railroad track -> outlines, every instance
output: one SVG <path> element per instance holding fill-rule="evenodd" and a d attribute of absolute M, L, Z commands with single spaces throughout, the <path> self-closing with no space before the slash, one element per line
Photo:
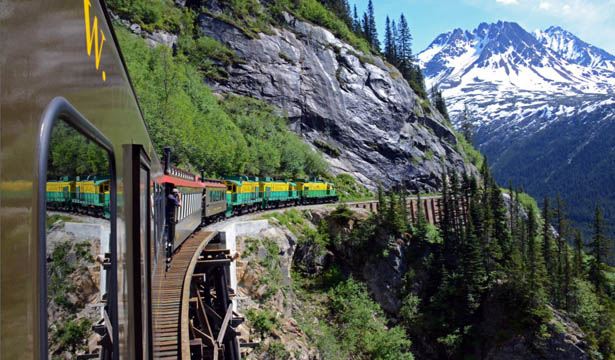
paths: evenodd
<path fill-rule="evenodd" d="M 181 322 L 183 293 L 186 277 L 195 254 L 201 252 L 216 234 L 216 232 L 201 231 L 188 238 L 173 256 L 171 266 L 166 272 L 160 268 L 154 278 L 152 293 L 153 307 L 152 315 L 153 337 L 153 359 L 179 359 L 182 350 L 181 337 Z"/>

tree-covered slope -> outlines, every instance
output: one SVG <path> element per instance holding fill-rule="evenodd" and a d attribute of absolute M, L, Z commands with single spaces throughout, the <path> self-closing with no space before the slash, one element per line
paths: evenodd
<path fill-rule="evenodd" d="M 222 176 L 232 174 L 297 177 L 325 175 L 326 165 L 318 154 L 287 129 L 287 120 L 277 115 L 274 109 L 259 101 L 243 97 L 229 95 L 221 99 L 215 96 L 209 87 L 202 83 L 202 73 L 184 56 L 172 56 L 171 50 L 164 46 L 153 48 L 142 39 L 119 27 L 118 35 L 123 53 L 152 139 L 160 154 L 164 146 L 173 146 L 174 162 L 195 169 L 204 169 L 209 176 Z"/>

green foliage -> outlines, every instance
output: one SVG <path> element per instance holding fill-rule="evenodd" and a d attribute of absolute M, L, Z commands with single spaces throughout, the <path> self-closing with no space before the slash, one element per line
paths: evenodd
<path fill-rule="evenodd" d="M 600 321 L 600 314 L 604 311 L 604 307 L 601 303 L 599 298 L 595 293 L 592 284 L 587 281 L 579 279 L 574 279 L 572 282 L 570 298 L 570 304 L 571 314 L 581 327 L 588 329 L 598 329 Z"/>
<path fill-rule="evenodd" d="M 374 197 L 374 194 L 370 192 L 367 188 L 357 182 L 351 175 L 345 174 L 338 174 L 333 180 L 334 185 L 339 198 L 342 201 L 355 201 L 371 199 Z"/>
<path fill-rule="evenodd" d="M 347 24 L 342 21 L 333 13 L 324 7 L 321 3 L 316 0 L 298 0 L 293 7 L 292 1 L 283 1 L 289 10 L 300 18 L 324 27 L 332 31 L 338 37 L 347 42 L 357 49 L 367 54 L 372 53 L 372 48 L 368 41 L 362 38 L 358 37 L 348 28 Z"/>
<path fill-rule="evenodd" d="M 287 54 L 283 52 L 279 52 L 279 57 L 284 60 L 293 66 L 297 64 L 287 55 Z"/>
<path fill-rule="evenodd" d="M 462 134 L 455 132 L 457 138 L 457 142 L 456 149 L 462 156 L 466 162 L 470 162 L 478 168 L 482 166 L 483 161 L 483 157 L 481 153 L 471 144 L 470 144 Z"/>
<path fill-rule="evenodd" d="M 50 143 L 50 147 L 47 176 L 49 180 L 56 179 L 63 176 L 73 177 L 90 175 L 94 174 L 104 176 L 109 174 L 108 154 L 104 149 L 88 139 L 64 121 L 57 121 L 53 128 Z"/>
<path fill-rule="evenodd" d="M 355 354 L 356 357 L 374 359 L 413 359 L 412 354 L 406 350 L 410 347 L 410 342 L 406 337 L 404 330 L 398 326 L 388 329 L 385 325 L 382 312 L 379 306 L 370 299 L 363 285 L 351 279 L 340 284 L 329 292 L 329 308 L 335 320 L 339 333 L 340 341 L 350 354 Z"/>
<path fill-rule="evenodd" d="M 405 327 L 409 328 L 417 325 L 420 313 L 419 312 L 420 298 L 410 292 L 402 301 L 402 306 L 400 310 L 400 315 L 404 323 Z"/>
<path fill-rule="evenodd" d="M 274 359 L 278 360 L 285 360 L 290 359 L 291 355 L 289 351 L 287 351 L 283 343 L 279 341 L 273 341 L 268 347 L 266 353 Z"/>
<path fill-rule="evenodd" d="M 353 217 L 354 213 L 347 205 L 342 203 L 343 204 L 339 204 L 336 208 L 330 215 L 331 218 L 339 223 L 344 223 L 349 221 Z"/>
<path fill-rule="evenodd" d="M 251 309 L 246 312 L 246 318 L 252 322 L 252 327 L 257 331 L 263 336 L 268 336 L 271 332 L 274 327 L 278 325 L 278 321 L 276 315 L 268 311 L 264 310 L 257 310 Z"/>
<path fill-rule="evenodd" d="M 68 351 L 72 353 L 76 353 L 76 351 L 87 347 L 87 341 L 90 334 L 90 329 L 93 323 L 91 319 L 85 318 L 78 319 L 80 320 L 73 319 L 57 325 L 58 326 L 52 335 L 52 340 L 54 344 L 59 344 L 58 351 Z"/>
<path fill-rule="evenodd" d="M 48 229 L 52 227 L 53 225 L 54 224 L 59 221 L 63 221 L 64 222 L 72 220 L 72 218 L 68 216 L 60 215 L 54 214 L 56 215 L 48 216 L 46 218 L 46 228 Z"/>
<path fill-rule="evenodd" d="M 152 49 L 141 39 L 130 34 L 125 29 L 118 29 L 118 35 L 151 137 L 158 153 L 162 156 L 162 150 L 166 145 L 173 148 L 173 163 L 185 168 L 204 169 L 207 175 L 213 177 L 232 174 L 290 177 L 318 176 L 325 173 L 326 165 L 325 161 L 297 136 L 287 129 L 286 119 L 275 114 L 274 109 L 260 101 L 236 96 L 229 96 L 219 101 L 209 88 L 202 83 L 199 71 L 182 55 L 173 57 L 169 49 L 163 46 Z M 201 37 L 198 42 L 205 49 L 220 48 L 213 42 Z M 230 57 L 229 52 L 222 56 Z"/>
<path fill-rule="evenodd" d="M 53 251 L 51 256 L 52 260 L 49 264 L 50 277 L 48 287 L 48 297 L 54 300 L 55 303 L 68 310 L 72 310 L 72 305 L 68 300 L 66 295 L 76 290 L 75 285 L 70 282 L 69 275 L 73 273 L 76 270 L 74 266 L 67 262 L 67 258 L 72 249 L 72 243 L 67 241 L 57 245 Z"/>
<path fill-rule="evenodd" d="M 222 0 L 220 2 L 223 7 L 223 13 L 213 13 L 204 9 L 204 11 L 211 16 L 234 26 L 242 31 L 246 35 L 253 38 L 257 38 L 259 33 L 272 34 L 271 26 L 274 22 L 270 12 L 257 0 Z"/>
<path fill-rule="evenodd" d="M 301 231 L 306 225 L 301 212 L 295 209 L 291 209 L 281 212 L 276 212 L 267 214 L 262 217 L 268 219 L 275 218 L 283 225 L 296 235 L 299 235 Z"/>
<path fill-rule="evenodd" d="M 302 142 L 300 138 L 287 129 L 287 121 L 275 113 L 274 109 L 263 102 L 253 99 L 233 95 L 229 95 L 222 104 L 223 109 L 240 129 L 248 145 L 247 158 L 245 173 L 249 175 L 290 177 L 300 178 L 310 176 L 324 176 L 327 166 L 322 157 L 312 151 L 308 145 Z"/>
<path fill-rule="evenodd" d="M 340 150 L 336 147 L 323 141 L 317 139 L 312 143 L 324 152 L 328 154 L 328 155 L 336 158 L 340 156 L 341 154 Z"/>
<path fill-rule="evenodd" d="M 182 11 L 176 6 L 172 0 L 108 0 L 107 4 L 112 9 L 121 17 L 139 25 L 145 30 L 151 33 L 157 29 L 175 32 L 179 31 L 182 21 Z"/>

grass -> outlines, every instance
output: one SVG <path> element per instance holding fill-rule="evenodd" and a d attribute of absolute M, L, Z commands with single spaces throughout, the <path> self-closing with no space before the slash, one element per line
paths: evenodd
<path fill-rule="evenodd" d="M 484 159 L 481 153 L 471 144 L 467 140 L 462 134 L 457 132 L 453 130 L 457 138 L 457 142 L 456 149 L 462 156 L 466 162 L 469 162 L 475 166 L 475 167 L 480 169 L 483 163 Z"/>
<path fill-rule="evenodd" d="M 332 179 L 336 189 L 340 201 L 355 201 L 370 200 L 375 198 L 375 195 L 365 187 L 357 182 L 351 175 L 345 174 L 339 174 L 334 178 Z"/>
<path fill-rule="evenodd" d="M 530 195 L 526 193 L 518 193 L 518 196 L 519 202 L 528 213 L 530 208 L 534 208 L 535 214 L 541 214 L 541 211 L 538 205 L 536 200 Z M 510 193 L 509 189 L 500 188 L 503 193 L 506 193 L 510 195 Z"/>
<path fill-rule="evenodd" d="M 266 219 L 270 219 L 274 218 L 278 220 L 281 224 L 289 229 L 293 234 L 298 235 L 300 231 L 306 224 L 300 211 L 294 209 L 290 209 L 283 212 L 276 212 L 264 215 L 263 218 Z"/>
<path fill-rule="evenodd" d="M 72 219 L 71 217 L 63 215 L 53 214 L 55 215 L 47 216 L 46 219 L 46 225 L 47 229 L 51 228 L 56 222 L 61 221 L 71 221 Z"/>
<path fill-rule="evenodd" d="M 279 57 L 294 66 L 297 64 L 290 58 L 290 56 L 283 52 L 279 52 Z"/>
<path fill-rule="evenodd" d="M 325 153 L 332 157 L 338 158 L 341 154 L 341 151 L 336 147 L 332 145 L 318 139 L 317 139 L 313 142 L 316 147 L 317 147 Z"/>

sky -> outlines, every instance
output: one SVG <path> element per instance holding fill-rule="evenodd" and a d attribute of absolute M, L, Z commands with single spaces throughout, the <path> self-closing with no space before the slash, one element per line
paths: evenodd
<path fill-rule="evenodd" d="M 587 42 L 615 55 L 615 0 L 420 0 L 373 0 L 378 31 L 382 39 L 387 14 L 392 19 L 398 19 L 403 12 L 408 21 L 413 38 L 413 52 L 417 53 L 425 49 L 438 35 L 456 28 L 471 30 L 475 28 L 482 22 L 492 23 L 498 20 L 516 22 L 528 32 L 538 29 L 544 30 L 550 26 L 559 26 Z M 350 6 L 356 5 L 360 17 L 367 8 L 368 0 L 349 0 Z"/>

